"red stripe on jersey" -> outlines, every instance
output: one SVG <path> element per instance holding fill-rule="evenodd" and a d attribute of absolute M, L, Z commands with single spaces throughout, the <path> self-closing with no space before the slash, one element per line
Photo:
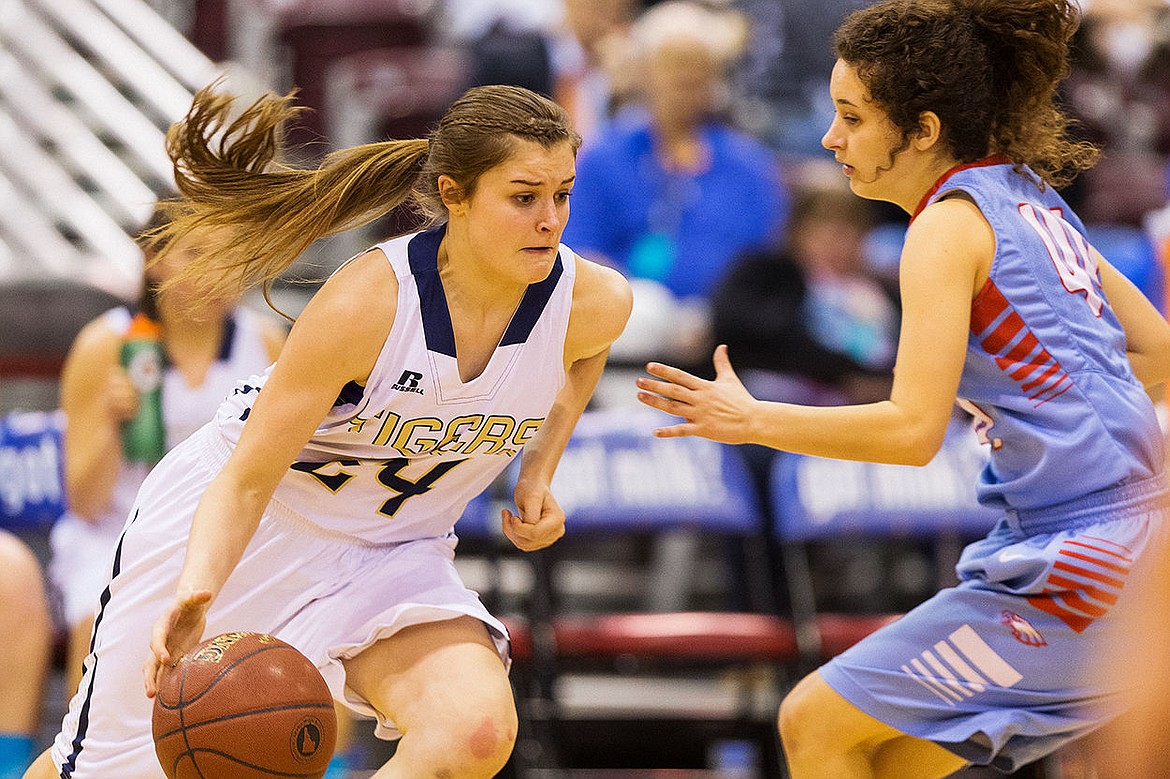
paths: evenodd
<path fill-rule="evenodd" d="M 980 339 L 980 346 L 1012 380 L 1020 384 L 1020 388 L 1032 401 L 1048 395 L 1039 405 L 1060 395 L 1071 386 L 1071 380 L 1054 358 L 1041 344 L 993 281 L 989 277 L 972 303 L 970 322 L 971 334 Z"/>
<path fill-rule="evenodd" d="M 1027 332 L 1023 338 L 1008 352 L 1000 359 L 1005 359 L 1015 363 L 1019 363 L 1023 361 L 1036 350 L 1039 345 L 1039 341 L 1031 332 Z"/>
<path fill-rule="evenodd" d="M 1027 383 L 1022 385 L 1021 389 L 1026 392 L 1030 392 L 1034 389 L 1042 385 L 1061 369 L 1059 364 L 1053 362 L 1039 377 Z M 1050 359 L 1052 358 L 1045 352 L 1044 355 Z"/>
<path fill-rule="evenodd" d="M 1025 326 L 1021 317 L 1014 310 L 1003 320 L 995 330 L 982 341 L 981 345 L 987 353 L 994 355 L 999 354 L 1016 336 Z"/>
<path fill-rule="evenodd" d="M 1009 375 L 1016 381 L 1022 381 L 1041 367 L 1050 363 L 1051 357 L 1047 351 L 1041 348 L 1039 352 L 1031 359 L 1026 362 L 1022 367 Z"/>
<path fill-rule="evenodd" d="M 1095 557 L 1083 554 L 1063 548 L 1059 552 L 1060 555 L 1065 555 L 1077 559 L 1092 563 L 1113 571 L 1124 574 L 1129 574 L 1129 566 L 1120 566 L 1100 559 Z"/>
<path fill-rule="evenodd" d="M 1058 560 L 1053 563 L 1053 568 L 1080 576 L 1109 585 L 1121 590 L 1125 583 L 1123 579 L 1118 579 L 1087 569 Z"/>
<path fill-rule="evenodd" d="M 1053 593 L 1046 593 L 1042 595 L 1030 596 L 1027 599 L 1030 604 L 1036 608 L 1059 618 L 1075 632 L 1079 633 L 1083 631 L 1093 622 L 1092 618 L 1073 612 L 1055 601 Z"/>
<path fill-rule="evenodd" d="M 1109 539 L 1084 535 L 1080 535 L 1079 538 L 1093 541 L 1099 544 L 1108 545 L 1124 551 L 1129 554 L 1133 555 L 1133 550 L 1126 546 L 1118 543 Z M 1066 543 L 1079 543 L 1074 541 L 1070 541 Z M 1132 558 L 1125 558 L 1129 561 L 1132 562 Z"/>
<path fill-rule="evenodd" d="M 1073 386 L 1071 378 L 1065 373 L 1059 382 L 1054 386 L 1040 391 L 1028 397 L 1033 400 L 1037 400 L 1047 393 L 1048 397 L 1036 404 L 1037 408 L 1047 402 L 1061 395 Z"/>
<path fill-rule="evenodd" d="M 995 320 L 1009 308 L 1009 303 L 992 280 L 988 279 L 972 303 L 970 327 L 972 333 L 976 335 L 981 334 L 989 328 Z"/>
<path fill-rule="evenodd" d="M 1102 547 L 1084 543 L 1080 541 L 1069 540 L 1065 542 L 1065 546 L 1077 546 L 1089 549 L 1124 560 L 1125 562 L 1132 563 L 1133 559 L 1117 552 L 1102 548 Z M 1128 552 L 1128 548 L 1119 545 L 1115 545 Z M 1110 543 L 1104 539 L 1094 539 L 1091 540 L 1098 540 Z"/>
<path fill-rule="evenodd" d="M 1082 597 L 1077 592 L 1065 592 L 1059 596 L 1063 602 L 1074 609 L 1085 613 L 1095 618 L 1099 618 L 1105 615 L 1108 611 L 1108 609 L 1090 603 Z"/>
<path fill-rule="evenodd" d="M 1115 605 L 1118 600 L 1118 595 L 1114 592 L 1097 587 L 1093 585 L 1089 585 L 1055 574 L 1051 574 L 1046 583 L 1055 587 L 1067 590 L 1083 592 L 1095 600 L 1100 601 L 1110 606 Z"/>

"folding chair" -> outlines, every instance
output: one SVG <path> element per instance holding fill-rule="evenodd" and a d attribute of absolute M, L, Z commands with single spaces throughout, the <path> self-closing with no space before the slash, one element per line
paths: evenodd
<path fill-rule="evenodd" d="M 42 532 L 64 513 L 66 500 L 64 490 L 62 440 L 65 422 L 63 412 L 13 411 L 0 417 L 0 527 L 19 533 Z"/>
<path fill-rule="evenodd" d="M 1124 224 L 1087 224 L 1086 231 L 1088 240 L 1111 264 L 1137 286 L 1159 310 L 1166 312 L 1166 287 L 1163 268 L 1157 257 L 1157 249 L 1149 234 L 1141 228 Z"/>
<path fill-rule="evenodd" d="M 936 579 L 929 590 L 954 582 L 953 566 L 964 542 L 987 534 L 996 522 L 1000 513 L 977 504 L 973 485 L 986 457 L 967 426 L 957 423 L 950 429 L 941 450 L 928 465 L 921 467 L 878 464 L 828 459 L 781 453 L 774 459 L 770 476 L 775 528 L 782 554 L 784 577 L 799 642 L 802 671 L 809 671 L 899 616 L 893 609 L 826 611 L 821 605 L 825 593 L 818 591 L 810 564 L 810 547 L 844 543 L 856 546 L 857 540 L 881 541 L 908 539 L 923 542 L 932 548 Z"/>
<path fill-rule="evenodd" d="M 757 680 L 796 658 L 796 642 L 791 623 L 773 614 L 724 610 L 697 587 L 698 574 L 713 544 L 740 543 L 757 552 L 763 548 L 763 525 L 755 489 L 737 449 L 697 438 L 655 439 L 651 430 L 670 421 L 656 411 L 632 409 L 588 411 L 580 421 L 561 460 L 551 489 L 568 517 L 566 537 L 548 549 L 525 557 L 533 566 L 534 585 L 527 614 L 533 640 L 533 687 L 527 694 L 538 700 L 563 761 L 580 767 L 633 768 L 618 743 L 632 737 L 641 751 L 651 751 L 651 738 L 671 736 L 676 749 L 705 750 L 725 739 L 751 742 L 773 774 L 780 772 L 774 725 L 775 700 L 760 708 Z M 603 688 L 603 679 L 648 681 L 654 672 L 671 672 L 681 687 L 696 680 L 699 672 L 739 670 L 737 700 L 731 710 L 678 713 L 669 711 L 603 712 L 571 710 L 564 696 L 573 674 Z M 634 586 L 636 598 L 609 598 L 593 604 L 569 587 L 598 556 L 620 557 L 628 567 L 645 564 L 648 574 Z M 627 572 L 618 567 L 610 579 L 602 578 L 601 596 L 613 595 L 611 584 Z M 748 586 L 757 595 L 768 577 L 762 572 Z M 613 753 L 607 756 L 589 748 L 591 737 Z M 768 561 L 756 557 L 758 571 Z"/>

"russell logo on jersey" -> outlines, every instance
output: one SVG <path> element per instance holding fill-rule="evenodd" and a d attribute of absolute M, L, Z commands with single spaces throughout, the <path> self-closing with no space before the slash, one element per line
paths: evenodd
<path fill-rule="evenodd" d="M 397 381 L 392 384 L 391 388 L 397 391 L 416 393 L 421 395 L 425 394 L 423 389 L 418 385 L 423 377 L 422 373 L 409 370 L 404 370 Z"/>

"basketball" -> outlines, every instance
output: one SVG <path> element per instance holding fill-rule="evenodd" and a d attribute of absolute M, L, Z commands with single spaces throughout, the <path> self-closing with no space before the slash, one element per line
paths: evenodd
<path fill-rule="evenodd" d="M 156 753 L 167 779 L 260 779 L 266 777 L 322 778 L 333 753 L 337 727 L 332 699 L 326 683 L 312 663 L 294 647 L 270 635 L 250 632 L 229 632 L 205 641 L 183 656 L 177 664 L 162 676 L 154 703 L 152 727 Z"/>

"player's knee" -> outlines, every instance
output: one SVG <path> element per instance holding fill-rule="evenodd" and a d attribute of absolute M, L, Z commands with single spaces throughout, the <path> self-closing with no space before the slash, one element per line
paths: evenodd
<path fill-rule="evenodd" d="M 823 730 L 824 719 L 819 714 L 817 677 L 809 676 L 801 680 L 782 700 L 778 715 L 778 730 L 786 755 L 791 759 L 806 750 L 823 750 L 826 745 Z"/>
<path fill-rule="evenodd" d="M 515 707 L 510 705 L 473 705 L 474 714 L 465 718 L 450 730 L 452 748 L 448 754 L 450 763 L 447 768 L 452 777 L 494 777 L 506 764 L 512 752 L 516 740 L 518 724 Z"/>

